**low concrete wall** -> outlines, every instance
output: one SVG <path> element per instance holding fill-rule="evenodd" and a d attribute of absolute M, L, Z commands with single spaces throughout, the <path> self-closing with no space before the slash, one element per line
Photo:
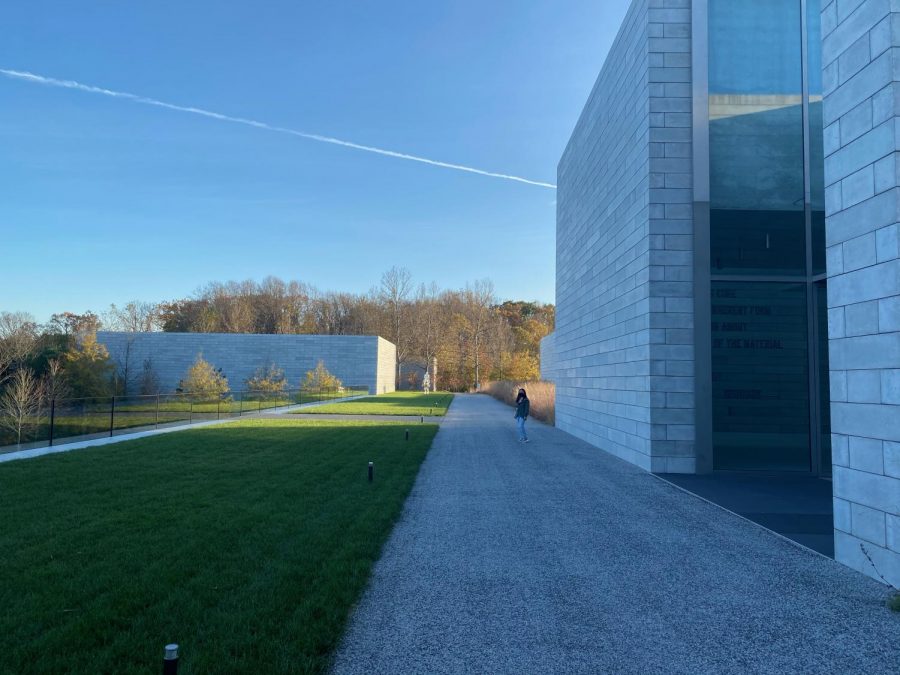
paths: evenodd
<path fill-rule="evenodd" d="M 346 385 L 366 385 L 372 394 L 395 391 L 396 346 L 377 336 L 233 334 L 207 333 L 129 333 L 100 331 L 97 336 L 121 371 L 127 367 L 131 389 L 135 389 L 145 361 L 149 358 L 163 392 L 174 391 L 199 354 L 215 367 L 221 368 L 233 390 L 246 389 L 246 381 L 259 368 L 273 363 L 284 371 L 290 387 L 299 387 L 308 370 L 312 370 L 321 359 L 326 368 Z"/>

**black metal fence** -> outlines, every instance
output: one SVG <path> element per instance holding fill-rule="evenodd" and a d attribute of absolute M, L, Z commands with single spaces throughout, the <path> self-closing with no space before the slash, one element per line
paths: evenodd
<path fill-rule="evenodd" d="M 278 391 L 236 391 L 217 396 L 209 396 L 187 393 L 68 399 L 55 400 L 44 405 L 40 411 L 26 420 L 21 428 L 21 443 L 18 431 L 7 428 L 0 430 L 0 453 L 122 434 L 205 421 L 226 419 L 309 403 L 333 401 L 368 394 L 368 386 L 342 386 L 329 388 L 303 388 Z"/>

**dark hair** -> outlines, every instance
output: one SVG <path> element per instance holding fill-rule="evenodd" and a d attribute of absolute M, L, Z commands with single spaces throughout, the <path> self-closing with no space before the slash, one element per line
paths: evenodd
<path fill-rule="evenodd" d="M 526 399 L 527 399 L 527 394 L 524 388 L 520 388 L 516 399 L 516 400 L 517 405 L 521 400 Z"/>

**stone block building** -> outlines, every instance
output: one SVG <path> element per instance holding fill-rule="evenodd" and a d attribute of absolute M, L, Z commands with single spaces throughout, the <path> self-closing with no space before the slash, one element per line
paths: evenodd
<path fill-rule="evenodd" d="M 376 336 L 264 334 L 190 333 L 154 332 L 138 333 L 100 331 L 97 336 L 121 371 L 126 367 L 132 373 L 138 374 L 146 360 L 150 363 L 163 392 L 173 392 L 199 355 L 224 373 L 233 391 L 246 388 L 246 381 L 259 369 L 273 364 L 283 370 L 290 389 L 299 387 L 307 372 L 315 367 L 319 361 L 346 386 L 366 386 L 371 395 L 395 391 L 396 345 Z"/>
<path fill-rule="evenodd" d="M 893 0 L 634 0 L 559 164 L 557 211 L 557 327 L 542 345 L 542 375 L 557 384 L 557 426 L 649 471 L 665 473 L 760 472 L 774 475 L 805 474 L 833 481 L 835 558 L 871 575 L 873 571 L 858 545 L 864 544 L 884 576 L 900 586 L 900 140 L 900 6 Z"/>

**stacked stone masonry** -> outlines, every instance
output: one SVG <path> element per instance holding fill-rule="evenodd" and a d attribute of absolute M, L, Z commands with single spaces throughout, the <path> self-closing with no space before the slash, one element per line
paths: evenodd
<path fill-rule="evenodd" d="M 823 42 L 827 268 L 836 559 L 871 575 L 875 572 L 859 545 L 864 545 L 881 575 L 900 587 L 900 224 L 900 16 L 900 3 L 895 0 L 835 0 L 822 7 Z"/>
<path fill-rule="evenodd" d="M 557 329 L 544 343 L 543 375 L 557 385 L 557 425 L 570 433 L 646 469 L 655 471 L 694 472 L 692 222 L 691 10 L 689 0 L 635 0 L 630 9 L 561 160 L 558 173 L 557 256 Z"/>
<path fill-rule="evenodd" d="M 306 373 L 322 361 L 327 369 L 348 386 L 367 386 L 370 393 L 385 393 L 395 390 L 396 349 L 393 344 L 377 336 L 232 334 L 155 332 L 144 333 L 99 332 L 98 341 L 106 346 L 112 359 L 121 372 L 127 363 L 130 381 L 138 376 L 148 358 L 164 392 L 173 392 L 199 355 L 223 372 L 233 390 L 245 389 L 247 380 L 260 368 L 273 364 L 284 371 L 289 388 L 299 387 Z"/>

